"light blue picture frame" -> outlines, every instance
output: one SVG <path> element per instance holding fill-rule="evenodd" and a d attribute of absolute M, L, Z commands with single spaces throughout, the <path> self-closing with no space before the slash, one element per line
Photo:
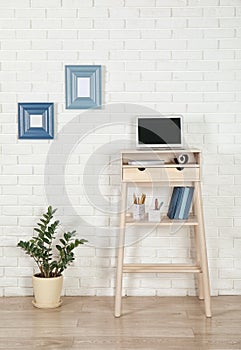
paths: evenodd
<path fill-rule="evenodd" d="M 18 103 L 18 139 L 54 139 L 54 103 Z M 33 122 L 36 117 L 37 125 Z"/>
<path fill-rule="evenodd" d="M 66 109 L 84 109 L 101 108 L 102 100 L 102 70 L 100 65 L 69 65 L 65 67 L 65 73 L 66 95 Z"/>

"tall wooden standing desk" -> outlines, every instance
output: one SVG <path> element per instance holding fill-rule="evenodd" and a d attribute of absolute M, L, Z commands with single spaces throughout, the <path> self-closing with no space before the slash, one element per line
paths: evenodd
<path fill-rule="evenodd" d="M 124 150 L 121 154 L 122 178 L 122 201 L 120 219 L 120 229 L 118 249 L 116 280 L 115 303 L 115 317 L 121 317 L 122 291 L 122 281 L 124 273 L 193 273 L 197 275 L 198 289 L 199 299 L 204 299 L 205 311 L 206 317 L 211 317 L 211 305 L 210 290 L 208 266 L 202 204 L 202 199 L 200 181 L 201 159 L 199 150 L 168 150 L 152 151 Z M 135 225 L 137 229 L 141 226 L 154 225 L 146 220 L 136 221 L 126 213 L 128 187 L 134 184 L 139 186 L 151 184 L 153 186 L 194 186 L 194 195 L 192 208 L 192 212 L 189 216 L 188 220 L 183 221 L 177 220 L 171 220 L 165 216 L 158 224 L 160 227 L 174 225 L 183 225 L 194 228 L 195 237 L 196 261 L 194 265 L 184 264 L 128 264 L 124 262 L 125 244 L 125 230 L 127 225 Z M 189 159 L 188 163 L 180 165 L 174 164 L 174 158 L 178 158 L 179 154 L 187 154 Z"/>

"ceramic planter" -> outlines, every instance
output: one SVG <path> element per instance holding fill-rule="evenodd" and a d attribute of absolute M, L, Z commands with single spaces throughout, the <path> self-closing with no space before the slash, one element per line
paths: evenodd
<path fill-rule="evenodd" d="M 61 305 L 62 303 L 61 296 L 61 292 L 63 284 L 63 277 L 62 275 L 57 277 L 49 278 L 44 278 L 37 276 L 39 275 L 34 275 L 32 278 L 33 282 L 34 298 L 33 302 L 32 302 L 35 307 L 42 308 L 55 308 Z"/>

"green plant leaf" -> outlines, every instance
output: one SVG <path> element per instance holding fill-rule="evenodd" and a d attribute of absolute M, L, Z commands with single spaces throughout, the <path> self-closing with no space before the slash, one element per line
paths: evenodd
<path fill-rule="evenodd" d="M 60 237 L 60 241 L 64 246 L 66 244 L 65 240 L 61 238 Z"/>

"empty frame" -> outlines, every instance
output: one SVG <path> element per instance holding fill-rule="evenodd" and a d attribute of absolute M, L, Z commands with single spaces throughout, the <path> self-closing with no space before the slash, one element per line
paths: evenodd
<path fill-rule="evenodd" d="M 80 109 L 101 108 L 102 99 L 101 72 L 101 65 L 71 65 L 65 67 L 66 94 L 66 109 Z"/>

